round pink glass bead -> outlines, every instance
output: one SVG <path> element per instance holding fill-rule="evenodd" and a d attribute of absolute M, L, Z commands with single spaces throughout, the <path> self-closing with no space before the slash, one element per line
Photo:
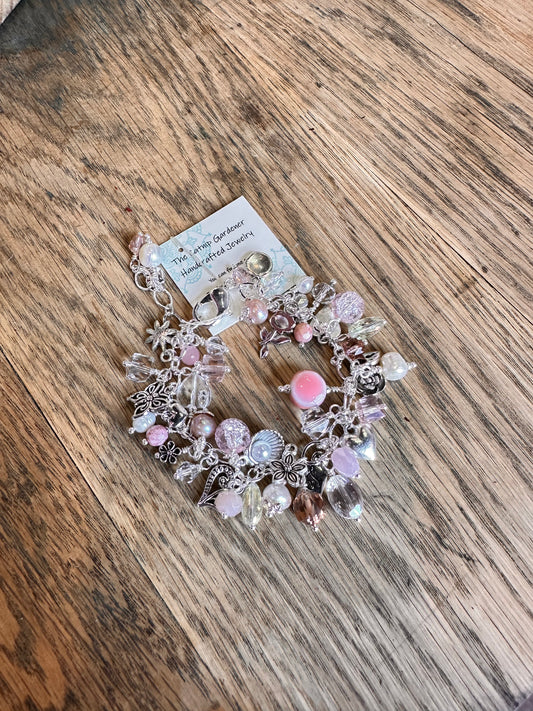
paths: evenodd
<path fill-rule="evenodd" d="M 295 340 L 299 343 L 307 343 L 312 339 L 313 335 L 313 327 L 306 323 L 298 323 L 294 330 L 294 334 Z"/>
<path fill-rule="evenodd" d="M 333 451 L 331 455 L 331 461 L 336 471 L 340 474 L 347 478 L 352 478 L 359 475 L 359 463 L 355 452 L 349 447 L 340 447 Z"/>
<path fill-rule="evenodd" d="M 193 366 L 200 358 L 200 351 L 196 346 L 190 345 L 183 350 L 180 355 L 181 360 L 185 366 Z"/>
<path fill-rule="evenodd" d="M 229 418 L 221 422 L 215 430 L 215 441 L 218 447 L 225 453 L 241 453 L 250 444 L 251 438 L 249 429 L 243 421 L 235 418 Z"/>
<path fill-rule="evenodd" d="M 203 437 L 209 438 L 214 433 L 216 425 L 214 417 L 207 413 L 199 413 L 192 418 L 190 427 L 192 435 L 196 437 L 205 436 Z"/>
<path fill-rule="evenodd" d="M 147 430 L 146 434 L 146 438 L 148 442 L 151 446 L 157 447 L 165 443 L 168 438 L 169 434 L 167 428 L 162 425 L 154 425 Z"/>
<path fill-rule="evenodd" d="M 318 406 L 325 400 L 327 393 L 327 388 L 326 383 L 321 375 L 313 371 L 299 371 L 293 377 L 290 384 L 291 390 L 290 395 L 293 403 L 302 409 L 307 409 Z"/>
<path fill-rule="evenodd" d="M 254 324 L 260 324 L 265 322 L 268 317 L 268 306 L 266 302 L 261 299 L 248 299 L 245 303 L 245 320 L 246 320 Z"/>
<path fill-rule="evenodd" d="M 215 500 L 215 506 L 218 512 L 225 518 L 237 516 L 242 511 L 243 503 L 241 496 L 237 492 L 230 490 L 222 490 L 217 496 Z"/>
<path fill-rule="evenodd" d="M 364 302 L 360 295 L 355 292 L 350 291 L 339 294 L 335 296 L 330 305 L 334 317 L 343 323 L 348 324 L 352 323 L 360 319 L 364 311 Z"/>

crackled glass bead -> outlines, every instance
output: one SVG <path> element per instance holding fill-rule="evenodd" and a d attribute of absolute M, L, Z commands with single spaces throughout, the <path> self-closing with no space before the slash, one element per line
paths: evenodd
<path fill-rule="evenodd" d="M 152 446 L 157 447 L 165 443 L 169 436 L 168 429 L 162 425 L 155 425 L 146 430 L 146 439 L 148 443 Z"/>
<path fill-rule="evenodd" d="M 331 307 L 334 317 L 343 323 L 350 324 L 361 318 L 364 310 L 364 302 L 360 295 L 352 291 L 346 291 L 335 296 L 331 303 Z"/>
<path fill-rule="evenodd" d="M 229 454 L 234 453 L 241 453 L 250 444 L 251 438 L 250 432 L 248 426 L 241 420 L 234 418 L 229 418 L 222 421 L 215 430 L 215 441 L 218 447 L 224 452 Z"/>

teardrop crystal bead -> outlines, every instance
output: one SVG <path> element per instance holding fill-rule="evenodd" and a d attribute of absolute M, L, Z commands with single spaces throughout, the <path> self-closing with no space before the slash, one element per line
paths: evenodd
<path fill-rule="evenodd" d="M 359 339 L 366 342 L 377 334 L 387 323 L 384 319 L 376 317 L 367 317 L 359 320 L 352 324 L 348 328 L 348 334 L 353 338 Z"/>

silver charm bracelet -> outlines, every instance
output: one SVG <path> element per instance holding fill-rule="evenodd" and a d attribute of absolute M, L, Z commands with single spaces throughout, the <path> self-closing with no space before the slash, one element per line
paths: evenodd
<path fill-rule="evenodd" d="M 231 270 L 223 285 L 213 289 L 195 305 L 190 321 L 174 312 L 172 295 L 167 289 L 159 248 L 147 234 L 139 233 L 130 241 L 131 267 L 137 287 L 150 293 L 163 314 L 147 332 L 152 351 L 159 351 L 160 367 L 154 366 L 154 356 L 137 353 L 124 362 L 127 379 L 147 385 L 127 398 L 135 405 L 130 433 L 144 433 L 143 444 L 153 448 L 154 456 L 165 464 L 176 465 L 174 479 L 191 482 L 204 471 L 208 475 L 198 506 L 215 508 L 224 518 L 240 515 L 247 528 L 254 530 L 264 514 L 269 518 L 291 507 L 297 518 L 316 529 L 324 516 L 324 491 L 333 510 L 344 519 L 359 520 L 363 509 L 363 497 L 356 480 L 360 474 L 359 460 L 374 460 L 376 451 L 374 424 L 384 417 L 387 409 L 380 396 L 387 382 L 401 379 L 415 364 L 406 362 L 398 352 L 381 353 L 368 347 L 368 339 L 378 333 L 387 322 L 375 317 L 362 318 L 364 306 L 362 298 L 354 291 L 336 293 L 335 282 L 315 284 L 313 277 L 303 277 L 294 286 L 279 294 L 284 275 L 273 272 L 270 256 L 255 251 Z M 289 384 L 279 387 L 301 411 L 301 430 L 308 442 L 301 447 L 287 442 L 275 429 L 262 429 L 252 436 L 246 423 L 237 418 L 228 418 L 217 424 L 209 408 L 212 398 L 212 386 L 220 382 L 229 370 L 224 358 L 229 350 L 219 336 L 205 337 L 197 333 L 238 308 L 240 320 L 260 325 L 259 357 L 266 358 L 270 347 L 295 340 L 302 347 L 313 339 L 333 349 L 331 360 L 339 375 L 340 385 L 329 386 L 318 372 L 307 370 L 296 373 Z M 341 401 L 324 410 L 321 406 L 329 394 L 338 395 Z M 262 492 L 258 483 L 265 479 L 270 481 Z M 294 500 L 289 487 L 296 490 Z"/>

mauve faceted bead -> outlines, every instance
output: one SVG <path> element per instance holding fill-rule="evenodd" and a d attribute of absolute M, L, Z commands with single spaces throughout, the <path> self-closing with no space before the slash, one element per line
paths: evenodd
<path fill-rule="evenodd" d="M 372 423 L 385 417 L 387 407 L 378 395 L 368 395 L 360 398 L 356 403 L 356 409 L 359 420 L 363 423 Z"/>
<path fill-rule="evenodd" d="M 191 433 L 194 437 L 204 436 L 205 438 L 209 438 L 215 432 L 216 424 L 214 417 L 207 413 L 199 413 L 192 418 L 190 427 Z"/>
<path fill-rule="evenodd" d="M 236 517 L 242 510 L 243 502 L 241 496 L 236 492 L 232 490 L 222 490 L 217 496 L 215 500 L 215 506 L 217 510 L 223 518 Z"/>
<path fill-rule="evenodd" d="M 218 447 L 224 452 L 229 454 L 234 453 L 239 453 L 245 450 L 251 441 L 251 437 L 249 429 L 243 421 L 235 418 L 230 418 L 222 421 L 215 430 L 215 441 Z"/>
<path fill-rule="evenodd" d="M 319 406 L 325 400 L 327 393 L 327 388 L 325 380 L 319 374 L 314 371 L 299 371 L 293 377 L 290 384 L 291 389 L 290 394 L 293 403 L 302 409 L 307 409 Z"/>
<path fill-rule="evenodd" d="M 313 334 L 313 329 L 309 324 L 305 323 L 298 323 L 294 330 L 294 334 L 295 340 L 299 343 L 306 343 L 312 340 Z"/>
<path fill-rule="evenodd" d="M 331 302 L 331 307 L 334 317 L 343 323 L 350 324 L 361 318 L 364 310 L 364 302 L 360 295 L 355 292 L 350 291 L 337 294 Z"/>
<path fill-rule="evenodd" d="M 196 346 L 190 345 L 185 348 L 180 354 L 180 358 L 183 364 L 187 366 L 192 366 L 199 360 L 200 356 L 200 351 Z"/>
<path fill-rule="evenodd" d="M 345 477 L 352 478 L 359 475 L 359 463 L 355 452 L 349 447 L 341 447 L 334 450 L 331 455 L 331 461 L 336 471 Z"/>
<path fill-rule="evenodd" d="M 323 498 L 319 493 L 310 491 L 302 487 L 298 492 L 293 503 L 293 510 L 298 521 L 304 522 L 312 527 L 316 532 L 319 522 L 323 519 L 325 514 L 323 510 L 324 503 Z"/>
<path fill-rule="evenodd" d="M 154 425 L 147 430 L 146 435 L 146 439 L 151 446 L 157 447 L 165 443 L 169 436 L 168 429 L 162 425 Z"/>

